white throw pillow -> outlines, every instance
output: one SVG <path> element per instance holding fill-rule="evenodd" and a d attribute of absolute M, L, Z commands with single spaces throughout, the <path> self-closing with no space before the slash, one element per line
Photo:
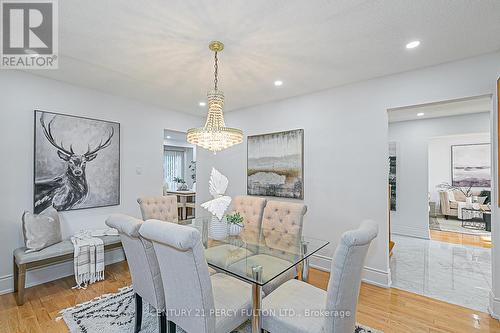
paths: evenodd
<path fill-rule="evenodd" d="M 27 248 L 26 253 L 38 251 L 49 246 L 62 241 L 59 216 L 57 210 L 51 207 L 37 215 L 26 211 L 22 216 L 24 240 Z"/>

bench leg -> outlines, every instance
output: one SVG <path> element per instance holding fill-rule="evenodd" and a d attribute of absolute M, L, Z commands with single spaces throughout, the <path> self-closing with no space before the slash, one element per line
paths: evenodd
<path fill-rule="evenodd" d="M 18 267 L 16 267 L 14 273 L 14 279 L 16 286 L 14 287 L 17 292 L 17 296 L 16 301 L 19 306 L 24 304 L 25 279 L 26 273 L 26 264 L 21 264 L 19 265 L 14 265 Z"/>

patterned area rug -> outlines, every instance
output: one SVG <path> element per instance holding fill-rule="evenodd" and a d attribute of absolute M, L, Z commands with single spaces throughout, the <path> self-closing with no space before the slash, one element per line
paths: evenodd
<path fill-rule="evenodd" d="M 104 295 L 97 299 L 61 311 L 61 317 L 67 325 L 71 333 L 114 333 L 133 332 L 135 308 L 134 295 L 132 288 L 125 288 L 117 293 Z M 151 311 L 148 305 L 144 305 L 143 314 L 143 320 L 141 333 L 158 333 L 158 325 L 156 313 Z M 355 333 L 382 333 L 382 332 L 360 325 L 356 325 Z M 251 329 L 249 321 L 232 333 L 250 333 Z M 183 329 L 177 328 L 177 333 L 186 333 Z"/>
<path fill-rule="evenodd" d="M 491 234 L 490 232 L 483 230 L 478 230 L 466 228 L 462 227 L 461 221 L 456 219 L 450 218 L 447 220 L 443 218 L 437 217 L 433 217 L 429 216 L 429 228 L 432 230 L 452 232 L 474 235 L 483 236 L 490 236 Z"/>

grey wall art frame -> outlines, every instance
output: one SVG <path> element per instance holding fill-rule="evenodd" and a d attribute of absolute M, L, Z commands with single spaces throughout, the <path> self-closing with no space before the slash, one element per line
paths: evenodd
<path fill-rule="evenodd" d="M 389 183 L 390 189 L 389 187 L 390 193 L 390 211 L 396 211 L 397 209 L 397 142 L 389 142 Z"/>
<path fill-rule="evenodd" d="M 62 211 L 120 205 L 120 123 L 64 114 L 35 110 L 34 115 L 34 192 L 33 209 L 35 213 L 39 213 L 52 205 L 57 211 Z"/>
<path fill-rule="evenodd" d="M 451 146 L 452 185 L 462 187 L 482 187 L 487 188 L 491 187 L 491 148 L 489 143 L 485 143 L 483 144 L 473 144 L 455 145 Z"/>
<path fill-rule="evenodd" d="M 300 199 L 304 198 L 304 129 L 293 130 L 252 136 L 248 136 L 247 143 L 247 195 L 269 196 Z"/>

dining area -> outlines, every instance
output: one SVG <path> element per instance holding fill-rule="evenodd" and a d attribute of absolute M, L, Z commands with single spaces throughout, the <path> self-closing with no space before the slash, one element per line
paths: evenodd
<path fill-rule="evenodd" d="M 371 242 L 377 235 L 378 229 L 376 222 L 363 221 L 358 229 L 345 232 L 337 244 L 303 234 L 304 218 L 308 207 L 301 202 L 285 202 L 253 196 L 237 196 L 232 200 L 231 215 L 237 214 L 242 218 L 238 232 L 230 232 L 230 223 L 226 233 L 220 234 L 214 227 L 214 216 L 207 215 L 180 222 L 173 217 L 177 199 L 165 197 L 139 199 L 143 220 L 121 214 L 114 214 L 107 219 L 106 224 L 119 232 L 131 275 L 135 304 L 134 332 L 142 332 L 143 304 L 148 304 L 157 315 L 157 332 L 185 332 L 189 333 L 210 332 L 260 332 L 358 332 L 355 317 L 364 261 Z M 335 248 L 327 290 L 322 290 L 308 283 L 311 257 L 330 245 Z"/>

